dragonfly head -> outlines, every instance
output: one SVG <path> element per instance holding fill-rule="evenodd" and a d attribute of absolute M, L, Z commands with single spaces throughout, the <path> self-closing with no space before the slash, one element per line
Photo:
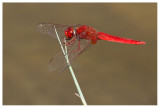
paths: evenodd
<path fill-rule="evenodd" d="M 71 39 L 75 34 L 75 29 L 74 31 L 73 27 L 69 27 L 65 30 L 65 34 L 68 39 Z"/>

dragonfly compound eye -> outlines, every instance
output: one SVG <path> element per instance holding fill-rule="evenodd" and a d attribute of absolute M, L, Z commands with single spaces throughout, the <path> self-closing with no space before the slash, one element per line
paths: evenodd
<path fill-rule="evenodd" d="M 73 27 L 69 27 L 65 30 L 65 34 L 68 39 L 71 39 L 74 35 L 74 31 Z"/>

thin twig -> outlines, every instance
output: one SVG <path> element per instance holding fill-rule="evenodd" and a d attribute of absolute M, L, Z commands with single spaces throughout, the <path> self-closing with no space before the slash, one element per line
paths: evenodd
<path fill-rule="evenodd" d="M 80 87 L 77 80 L 73 70 L 69 61 L 67 50 L 67 46 L 65 44 L 65 51 L 62 44 L 60 40 L 56 29 L 54 25 L 56 36 L 57 34 L 57 38 L 61 47 L 61 48 L 66 60 L 69 67 L 69 69 L 71 73 L 73 79 L 77 89 L 81 100 L 83 104 L 83 105 L 87 105 L 87 104 L 84 97 Z M 66 44 L 66 41 L 64 38 L 65 42 Z"/>

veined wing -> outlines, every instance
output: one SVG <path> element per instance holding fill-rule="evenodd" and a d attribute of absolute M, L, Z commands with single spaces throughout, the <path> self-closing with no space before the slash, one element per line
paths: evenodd
<path fill-rule="evenodd" d="M 65 30 L 69 27 L 73 27 L 74 29 L 82 25 L 78 24 L 70 24 L 66 25 L 62 24 L 46 23 L 39 23 L 37 26 L 37 31 L 41 33 L 47 34 L 51 36 L 52 36 L 52 37 L 57 39 L 57 36 L 56 35 L 54 26 L 55 26 L 58 33 L 60 37 L 60 39 L 64 39 L 64 36 L 66 38 L 65 34 Z"/>
<path fill-rule="evenodd" d="M 82 53 L 88 48 L 89 48 L 90 45 L 91 47 L 91 42 L 92 41 L 83 39 L 75 38 L 77 39 L 73 42 L 75 43 L 70 43 L 74 45 L 70 46 L 67 47 L 69 62 L 72 63 L 76 57 Z M 58 69 L 60 72 L 64 71 L 68 66 L 65 58 L 63 53 L 62 52 L 52 58 L 49 64 L 49 71 L 53 71 Z M 80 49 L 78 49 L 79 47 L 78 45 L 80 44 L 81 48 L 80 46 Z"/>

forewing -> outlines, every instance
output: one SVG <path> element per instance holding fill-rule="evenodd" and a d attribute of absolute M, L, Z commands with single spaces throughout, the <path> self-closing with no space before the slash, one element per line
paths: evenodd
<path fill-rule="evenodd" d="M 75 29 L 81 25 L 79 24 L 70 24 L 66 25 L 62 24 L 46 23 L 39 23 L 37 26 L 37 30 L 38 32 L 50 35 L 52 37 L 57 39 L 57 36 L 56 35 L 54 26 L 55 26 L 59 36 L 60 36 L 60 39 L 64 39 L 64 36 L 66 38 L 65 34 L 65 30 L 69 27 L 73 27 Z"/>

